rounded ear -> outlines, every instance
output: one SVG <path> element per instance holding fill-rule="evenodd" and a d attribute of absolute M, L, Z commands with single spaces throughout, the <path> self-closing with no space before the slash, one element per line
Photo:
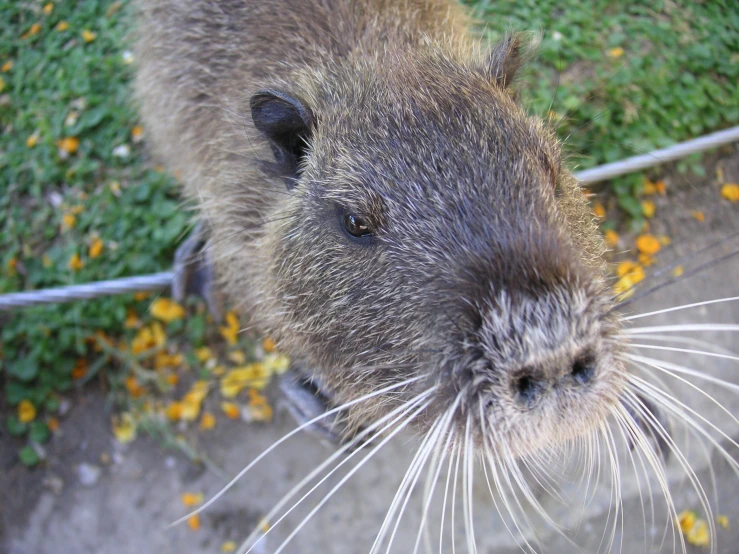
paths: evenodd
<path fill-rule="evenodd" d="M 308 142 L 315 126 L 315 119 L 312 112 L 305 102 L 300 98 L 281 91 L 270 89 L 258 91 L 251 99 L 250 104 L 252 119 L 255 127 L 269 139 L 276 161 L 276 168 L 281 175 L 292 178 L 297 175 L 300 163 L 304 157 Z"/>
<path fill-rule="evenodd" d="M 488 56 L 486 70 L 490 79 L 501 87 L 506 88 L 512 83 L 518 70 L 535 52 L 540 42 L 540 36 L 520 32 L 509 34 L 491 50 Z"/>

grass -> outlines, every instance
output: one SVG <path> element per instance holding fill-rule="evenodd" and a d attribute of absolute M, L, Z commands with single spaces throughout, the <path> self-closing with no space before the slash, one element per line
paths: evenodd
<path fill-rule="evenodd" d="M 174 181 L 147 159 L 128 85 L 133 72 L 125 36 L 130 24 L 125 1 L 48 2 L 0 0 L 0 129 L 0 293 L 85 282 L 159 271 L 170 267 L 173 251 L 189 220 L 180 208 Z M 620 3 L 596 1 L 584 5 L 574 0 L 467 1 L 487 25 L 486 32 L 493 40 L 512 28 L 543 31 L 541 51 L 521 77 L 522 98 L 532 111 L 559 122 L 558 133 L 583 168 L 641 153 L 739 122 L 739 11 L 732 2 L 676 0 L 654 8 L 649 2 Z M 126 379 L 141 368 L 141 357 L 111 353 L 104 344 L 131 344 L 154 319 L 147 312 L 149 300 L 128 295 L 20 311 L 1 319 L 0 377 L 5 402 L 11 407 L 2 424 L 19 438 L 20 457 L 29 466 L 39 461 L 39 444 L 47 439 L 62 394 L 98 375 L 120 392 L 135 390 Z M 193 349 L 210 341 L 205 315 L 196 311 L 185 320 L 169 322 L 165 330 L 175 343 L 168 348 Z M 638 198 L 643 176 L 635 175 L 610 183 L 621 207 L 639 224 L 644 207 Z M 198 378 L 207 379 L 209 372 L 190 355 L 188 363 Z M 34 418 L 21 417 L 17 407 L 33 406 Z"/>
<path fill-rule="evenodd" d="M 585 4 L 576 0 L 485 0 L 467 2 L 486 25 L 486 32 L 493 41 L 512 29 L 541 31 L 543 35 L 539 54 L 528 66 L 519 83 L 523 101 L 532 112 L 551 119 L 574 162 L 582 169 L 644 153 L 739 123 L 739 7 L 732 0 L 704 2 L 685 0 L 618 2 L 594 0 Z M 644 175 L 636 174 L 610 182 L 621 208 L 634 219 L 635 228 L 642 226 L 642 206 L 638 199 Z M 682 163 L 680 167 L 701 173 L 698 154 Z"/>

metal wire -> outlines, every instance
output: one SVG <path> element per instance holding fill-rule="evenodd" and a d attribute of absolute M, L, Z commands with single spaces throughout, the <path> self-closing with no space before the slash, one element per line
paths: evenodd
<path fill-rule="evenodd" d="M 590 184 L 658 165 L 679 159 L 688 155 L 733 142 L 739 141 L 739 126 L 720 131 L 645 154 L 575 173 L 574 176 L 584 184 Z"/>
<path fill-rule="evenodd" d="M 49 303 L 59 303 L 141 291 L 156 290 L 170 286 L 175 275 L 174 270 L 154 274 L 48 289 L 0 295 L 0 311 L 3 311 Z M 676 160 L 685 156 L 739 140 L 739 126 L 731 128 L 681 143 L 643 155 L 632 157 L 621 161 L 574 173 L 575 177 L 583 184 L 590 184 Z"/>
<path fill-rule="evenodd" d="M 49 303 L 61 303 L 76 300 L 81 300 L 127 293 L 160 289 L 170 286 L 174 275 L 173 270 L 154 274 L 102 281 L 77 285 L 0 295 L 0 311 Z"/>

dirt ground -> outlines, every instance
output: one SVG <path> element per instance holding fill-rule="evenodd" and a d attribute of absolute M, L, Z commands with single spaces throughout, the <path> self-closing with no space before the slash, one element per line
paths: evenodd
<path fill-rule="evenodd" d="M 275 420 L 268 426 L 235 422 L 220 425 L 200 444 L 225 475 L 192 464 L 184 457 L 144 437 L 125 447 L 113 440 L 104 396 L 92 387 L 69 397 L 72 406 L 62 428 L 47 445 L 48 461 L 41 467 L 29 471 L 19 464 L 12 440 L 0 432 L 0 554 L 218 553 L 226 540 L 241 541 L 280 497 L 335 449 L 306 434 L 298 434 L 259 465 L 202 515 L 201 528 L 195 532 L 186 526 L 165 527 L 186 512 L 179 498 L 186 491 L 215 494 L 232 476 L 295 425 L 272 390 L 277 410 Z M 739 151 L 729 147 L 712 159 L 705 179 L 684 179 L 668 172 L 668 197 L 656 197 L 657 213 L 651 230 L 671 236 L 672 242 L 660 258 L 658 269 L 679 261 L 686 269 L 736 252 L 739 207 L 720 200 L 715 168 L 721 167 L 725 181 L 739 181 Z M 417 444 L 410 436 L 393 441 L 363 467 L 293 540 L 283 552 L 340 554 L 367 553 Z M 688 444 L 687 455 L 711 498 L 718 492 L 717 513 L 729 516 L 729 529 L 718 528 L 717 553 L 739 553 L 739 479 L 715 449 L 703 450 L 694 441 Z M 641 313 L 691 302 L 739 295 L 739 256 L 641 298 L 633 310 Z M 655 493 L 656 525 L 645 524 L 639 490 L 645 493 L 645 482 L 624 475 L 623 517 L 616 529 L 613 552 L 673 552 L 670 535 L 662 542 L 664 509 Z M 607 481 L 596 489 L 580 523 L 578 512 L 543 495 L 542 501 L 556 520 L 571 528 L 565 533 L 586 552 L 606 551 L 600 542 L 612 502 Z M 479 554 L 511 554 L 522 551 L 496 512 L 482 478 L 478 475 L 473 500 Z M 637 323 L 647 325 L 708 322 L 739 323 L 739 301 L 660 315 Z M 739 364 L 730 360 L 671 353 L 649 352 L 663 358 L 739 384 Z M 737 439 L 739 427 L 702 394 L 689 389 L 678 391 L 689 405 Z M 420 521 L 421 492 L 416 490 L 400 527 L 392 552 L 411 553 Z M 674 455 L 668 466 L 668 475 L 677 510 L 701 508 Z M 284 538 L 300 523 L 307 510 L 291 515 L 252 551 L 263 554 L 275 552 Z M 579 550 L 542 523 L 538 549 L 543 552 L 567 553 Z M 734 415 L 739 415 L 737 396 L 726 389 L 696 379 L 701 388 L 721 401 Z M 739 349 L 737 333 L 715 332 L 690 335 L 735 352 Z M 439 497 L 430 525 L 434 542 L 438 540 Z M 458 512 L 456 529 L 458 550 L 462 551 L 464 532 Z M 691 216 L 691 210 L 703 210 L 707 220 L 701 223 Z M 739 450 L 724 440 L 722 445 L 737 458 Z M 710 251 L 706 246 L 728 238 Z M 688 552 L 709 552 L 688 546 Z M 310 508 L 321 499 L 307 501 Z M 561 487 L 567 494 L 570 483 Z"/>

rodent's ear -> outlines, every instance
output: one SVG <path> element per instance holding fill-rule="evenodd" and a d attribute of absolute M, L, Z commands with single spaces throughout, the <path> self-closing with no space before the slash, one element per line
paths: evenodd
<path fill-rule="evenodd" d="M 269 139 L 275 156 L 279 173 L 288 178 L 293 178 L 298 174 L 300 163 L 305 154 L 307 143 L 312 133 L 315 123 L 314 117 L 310 109 L 302 99 L 277 90 L 267 89 L 258 92 L 250 99 L 251 114 L 255 127 Z M 289 183 L 295 182 L 291 179 Z"/>
<path fill-rule="evenodd" d="M 517 72 L 535 52 L 540 42 L 540 37 L 531 34 L 521 32 L 509 34 L 498 44 L 492 50 L 489 55 L 486 68 L 490 79 L 503 88 L 508 87 L 514 79 Z"/>

